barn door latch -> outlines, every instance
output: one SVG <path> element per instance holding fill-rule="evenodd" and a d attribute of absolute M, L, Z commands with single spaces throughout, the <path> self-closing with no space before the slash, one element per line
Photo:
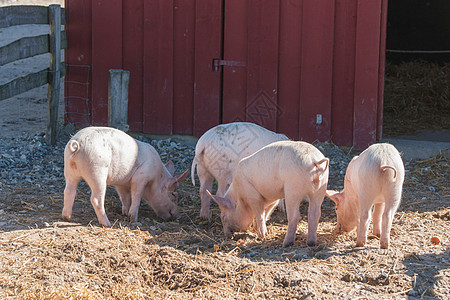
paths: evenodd
<path fill-rule="evenodd" d="M 246 62 L 240 61 L 228 60 L 224 60 L 216 58 L 214 58 L 213 61 L 213 72 L 218 72 L 222 71 L 222 70 L 221 66 L 236 67 L 247 67 Z"/>

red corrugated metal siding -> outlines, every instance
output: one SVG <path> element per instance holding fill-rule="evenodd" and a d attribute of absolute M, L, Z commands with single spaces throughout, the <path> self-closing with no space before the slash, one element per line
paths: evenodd
<path fill-rule="evenodd" d="M 363 148 L 381 137 L 382 101 L 387 0 L 319 0 L 315 1 L 245 0 L 133 0 L 97 1 L 84 0 L 76 2 L 66 1 L 68 48 L 66 52 L 67 80 L 90 83 L 86 96 L 87 102 L 73 100 L 87 90 L 66 82 L 66 120 L 80 126 L 105 124 L 107 115 L 107 83 L 108 69 L 119 68 L 130 70 L 129 107 L 129 123 L 132 130 L 161 134 L 193 134 L 198 136 L 217 123 L 243 120 L 258 123 L 269 129 L 285 133 L 293 139 L 314 140 L 331 140 L 338 144 Z M 239 66 L 222 66 L 222 72 L 213 72 L 213 58 L 237 62 Z M 90 66 L 91 76 L 87 78 L 79 69 L 70 65 Z M 319 115 L 323 121 L 317 123 Z"/>

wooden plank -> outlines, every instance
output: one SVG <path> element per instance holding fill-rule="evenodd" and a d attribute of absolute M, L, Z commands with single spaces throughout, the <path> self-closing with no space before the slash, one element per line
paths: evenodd
<path fill-rule="evenodd" d="M 49 51 L 49 35 L 44 35 L 29 37 L 22 38 L 11 43 L 7 45 L 0 47 L 0 66 L 7 64 L 14 61 L 50 52 Z M 67 46 L 66 34 L 63 30 L 61 33 L 61 49 L 65 49 Z"/>
<path fill-rule="evenodd" d="M 333 51 L 334 29 L 334 16 L 335 12 L 334 1 L 322 0 L 315 1 L 303 1 L 302 26 L 302 57 L 300 107 L 300 126 L 299 130 L 300 134 L 300 138 L 310 142 L 317 140 L 324 141 L 330 139 L 331 111 L 332 79 L 332 65 Z"/>
<path fill-rule="evenodd" d="M 98 0 L 92 2 L 92 101 L 92 125 L 106 125 L 108 112 L 108 73 L 109 69 L 122 69 L 122 0 Z"/>
<path fill-rule="evenodd" d="M 278 106 L 277 99 L 278 88 L 277 79 L 278 57 L 278 40 L 279 18 L 279 1 L 267 0 L 249 0 L 248 27 L 248 68 L 247 93 L 246 120 L 253 122 L 271 130 L 276 130 L 277 118 L 282 112 Z"/>
<path fill-rule="evenodd" d="M 45 69 L 38 72 L 26 75 L 15 79 L 0 86 L 0 100 L 4 100 L 32 89 L 43 85 L 48 83 L 48 75 L 49 69 Z"/>
<path fill-rule="evenodd" d="M 339 145 L 353 146 L 353 110 L 355 70 L 355 53 L 356 19 L 357 1 L 336 0 L 335 36 L 333 66 L 333 82 L 332 105 L 331 112 L 332 116 L 331 123 L 331 137 L 333 142 Z"/>
<path fill-rule="evenodd" d="M 123 69 L 130 71 L 129 96 L 128 118 L 128 122 L 131 131 L 142 131 L 143 117 L 143 99 L 144 65 L 143 61 L 144 53 L 144 0 L 137 0 L 133 1 L 123 1 L 123 45 L 127 45 L 123 47 Z"/>
<path fill-rule="evenodd" d="M 130 71 L 120 70 L 114 70 L 109 70 L 108 91 L 108 126 L 116 128 L 126 132 L 129 128 L 127 114 L 128 116 L 128 92 L 130 75 Z"/>
<path fill-rule="evenodd" d="M 91 108 L 92 90 L 91 88 L 92 70 L 91 64 L 92 60 L 92 50 L 91 46 L 92 40 L 92 30 L 91 25 L 92 9 L 91 0 L 80 0 L 76 1 L 66 1 L 67 15 L 66 13 L 67 23 L 65 28 L 67 35 L 67 48 L 65 51 L 65 58 L 67 73 L 64 83 L 65 103 L 65 122 L 73 124 L 77 127 L 83 127 L 91 124 L 91 116 L 90 112 Z"/>
<path fill-rule="evenodd" d="M 173 1 L 162 0 L 144 1 L 144 51 L 145 55 L 144 64 L 144 105 L 143 128 L 144 132 L 156 134 L 172 134 L 173 87 Z"/>
<path fill-rule="evenodd" d="M 49 35 L 45 34 L 40 36 L 28 37 L 22 38 L 0 48 L 0 66 L 1 66 L 14 61 L 42 54 L 49 52 Z"/>
<path fill-rule="evenodd" d="M 236 0 L 225 1 L 224 40 L 224 59 L 227 60 L 239 61 L 247 63 L 248 39 L 247 31 L 248 23 L 248 1 Z M 223 66 L 223 91 L 222 114 L 222 122 L 226 123 L 246 120 L 247 88 L 247 67 L 227 67 Z"/>
<path fill-rule="evenodd" d="M 179 134 L 193 134 L 194 82 L 194 73 L 195 19 L 195 0 L 174 0 L 174 58 L 173 65 L 174 73 L 173 88 L 174 92 L 173 97 L 173 132 Z"/>
<path fill-rule="evenodd" d="M 34 6 L 20 5 L 18 6 L 8 6 L 0 7 L 0 28 L 4 28 L 12 26 L 30 24 L 49 24 L 48 9 L 46 6 Z M 61 9 L 61 22 L 63 26 L 65 23 L 65 9 Z"/>
<path fill-rule="evenodd" d="M 382 138 L 383 126 L 383 113 L 384 83 L 385 76 L 386 46 L 387 22 L 388 0 L 382 0 L 381 17 L 380 47 L 379 52 L 380 57 L 379 60 L 379 68 L 378 79 L 379 77 L 378 86 L 378 95 L 377 118 L 377 132 L 376 139 L 378 140 Z"/>
<path fill-rule="evenodd" d="M 221 112 L 221 74 L 216 72 L 212 72 L 212 59 L 221 57 L 222 31 L 222 0 L 196 0 L 196 7 L 195 46 L 195 71 L 194 94 L 194 135 L 199 136 L 212 127 L 219 124 Z"/>
<path fill-rule="evenodd" d="M 297 139 L 299 135 L 299 106 L 300 94 L 301 54 L 301 34 L 302 2 L 298 1 L 280 1 L 280 36 L 278 88 L 278 106 L 282 112 L 277 121 L 277 130 L 285 134 L 291 138 Z"/>
<path fill-rule="evenodd" d="M 355 73 L 354 110 L 353 145 L 355 149 L 360 150 L 364 149 L 368 146 L 376 141 L 377 119 L 378 85 L 379 60 L 380 42 L 381 0 L 371 1 L 358 0 L 357 15 L 356 42 Z"/>
<path fill-rule="evenodd" d="M 61 9 L 60 5 L 49 5 L 49 20 L 50 34 L 49 43 L 50 57 L 48 93 L 48 110 L 47 121 L 46 140 L 47 144 L 54 145 L 56 144 L 56 137 L 58 113 L 60 89 L 60 73 L 61 51 Z"/>

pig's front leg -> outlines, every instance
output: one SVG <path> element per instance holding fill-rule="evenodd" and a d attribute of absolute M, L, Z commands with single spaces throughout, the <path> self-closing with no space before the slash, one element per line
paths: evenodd
<path fill-rule="evenodd" d="M 62 213 L 62 218 L 66 220 L 70 220 L 71 218 L 73 205 L 77 190 L 77 185 L 78 187 L 79 180 L 78 180 L 71 178 L 66 178 L 66 186 L 64 192 L 64 205 Z"/>
<path fill-rule="evenodd" d="M 128 216 L 130 217 L 130 221 L 136 223 L 138 218 L 138 212 L 144 188 L 145 188 L 146 182 L 142 181 L 137 183 L 132 183 L 131 188 L 131 205 L 129 209 Z"/>
<path fill-rule="evenodd" d="M 279 203 L 279 201 L 283 201 L 281 200 L 277 200 L 267 206 L 266 205 L 265 212 L 265 221 L 268 221 L 270 219 L 271 215 L 275 209 L 276 207 Z"/>
<path fill-rule="evenodd" d="M 120 199 L 122 203 L 122 215 L 127 216 L 128 216 L 131 204 L 131 195 L 130 190 L 128 187 L 120 186 L 116 186 L 116 189 L 119 195 Z"/>
<path fill-rule="evenodd" d="M 267 236 L 266 219 L 265 210 L 263 204 L 263 199 L 248 199 L 251 204 L 252 209 L 255 216 L 258 238 L 263 239 Z"/>

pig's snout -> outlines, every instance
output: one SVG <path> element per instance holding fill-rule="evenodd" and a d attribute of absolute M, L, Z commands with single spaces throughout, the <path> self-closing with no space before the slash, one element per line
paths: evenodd
<path fill-rule="evenodd" d="M 159 213 L 158 215 L 163 219 L 167 221 L 174 220 L 178 218 L 178 212 L 176 206 L 175 206 L 164 212 Z"/>
<path fill-rule="evenodd" d="M 177 219 L 179 215 L 178 214 L 177 207 L 175 206 L 169 211 L 169 215 L 170 215 L 168 219 L 170 220 L 174 220 Z"/>

